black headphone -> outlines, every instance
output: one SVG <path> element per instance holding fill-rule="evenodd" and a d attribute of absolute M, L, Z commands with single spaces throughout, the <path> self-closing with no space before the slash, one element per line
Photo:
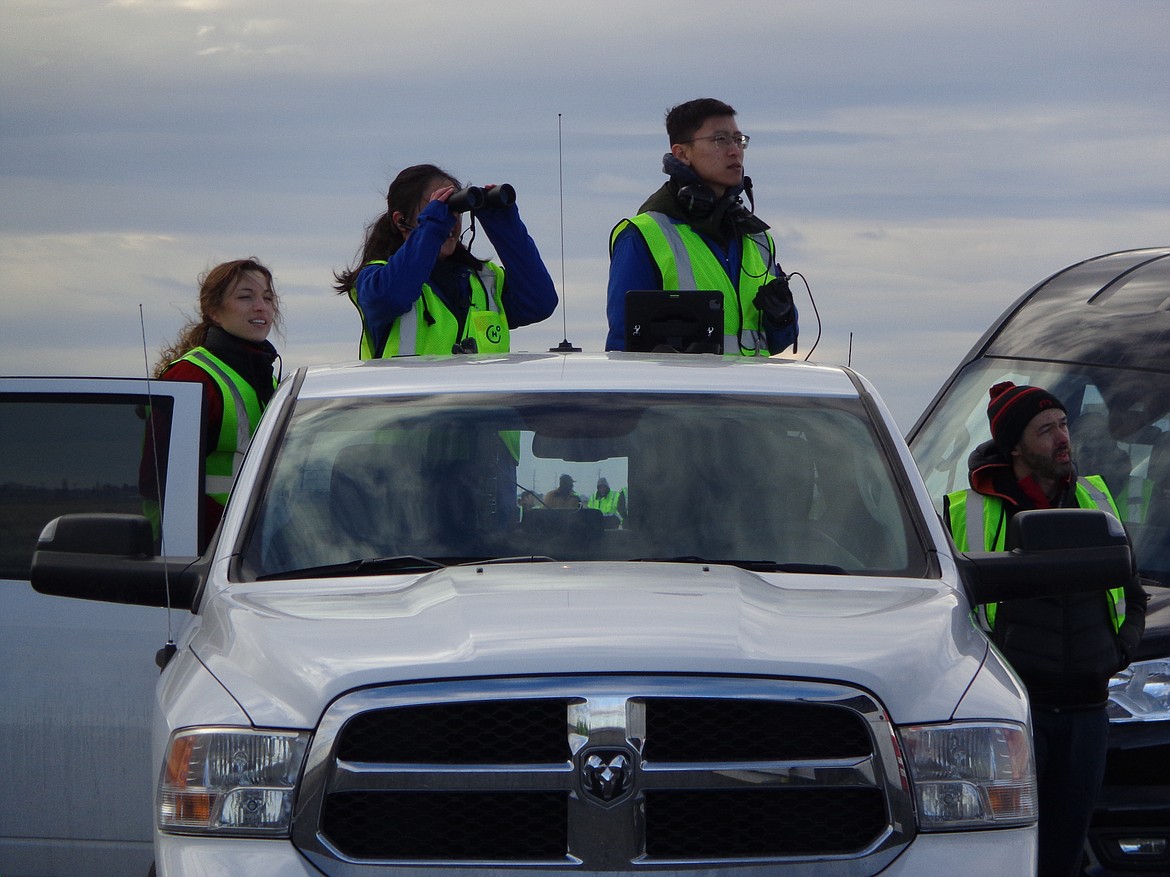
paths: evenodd
<path fill-rule="evenodd" d="M 676 193 L 676 197 L 683 208 L 696 218 L 703 218 L 712 214 L 719 200 L 707 186 L 699 184 L 689 184 L 680 188 Z M 750 177 L 745 175 L 743 179 L 743 188 L 752 206 L 752 210 L 747 212 L 754 212 L 754 200 L 752 192 L 752 182 Z M 741 205 L 740 210 L 749 210 Z"/>
<path fill-rule="evenodd" d="M 676 193 L 676 198 L 685 211 L 697 218 L 702 218 L 710 215 L 714 210 L 718 199 L 709 188 L 701 184 L 689 184 L 678 189 Z"/>

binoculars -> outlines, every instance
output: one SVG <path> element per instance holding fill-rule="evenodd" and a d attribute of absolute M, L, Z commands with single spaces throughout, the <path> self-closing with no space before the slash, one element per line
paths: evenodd
<path fill-rule="evenodd" d="M 473 186 L 463 188 L 451 194 L 446 203 L 449 210 L 455 214 L 486 208 L 501 208 L 509 206 L 515 203 L 516 197 L 515 189 L 512 185 L 505 183 L 489 189 Z"/>

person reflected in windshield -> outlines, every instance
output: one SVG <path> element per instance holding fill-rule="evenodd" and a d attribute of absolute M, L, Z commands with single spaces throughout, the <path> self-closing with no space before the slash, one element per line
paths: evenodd
<path fill-rule="evenodd" d="M 521 521 L 525 513 L 530 510 L 537 507 L 541 500 L 531 490 L 525 489 L 521 489 L 517 499 L 517 504 Z"/>
<path fill-rule="evenodd" d="M 511 187 L 486 186 L 476 191 L 483 200 L 478 204 L 456 203 L 469 198 L 454 177 L 431 163 L 404 168 L 387 189 L 385 213 L 369 226 L 357 266 L 336 274 L 335 290 L 349 297 L 361 315 L 360 357 L 369 359 L 418 354 L 448 355 L 457 352 L 502 353 L 510 350 L 510 329 L 535 323 L 550 317 L 559 303 L 555 287 L 536 245 L 521 219 Z M 479 221 L 503 264 L 476 258 L 461 239 L 465 211 Z"/>
<path fill-rule="evenodd" d="M 613 491 L 605 477 L 600 477 L 597 482 L 595 493 L 590 497 L 587 503 L 588 508 L 600 510 L 603 516 L 617 518 L 619 525 L 626 517 L 626 492 L 624 488 L 618 491 Z"/>
<path fill-rule="evenodd" d="M 569 474 L 561 474 L 558 487 L 549 491 L 544 495 L 543 500 L 544 506 L 551 509 L 576 510 L 582 507 L 581 497 L 574 491 L 574 480 Z"/>

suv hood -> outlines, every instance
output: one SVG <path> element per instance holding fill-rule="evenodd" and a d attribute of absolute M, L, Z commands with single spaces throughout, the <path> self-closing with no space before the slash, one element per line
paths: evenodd
<path fill-rule="evenodd" d="M 757 574 L 730 566 L 664 563 L 537 563 L 452 567 L 423 575 L 237 584 L 209 596 L 192 636 L 190 648 L 260 726 L 312 727 L 329 702 L 353 688 L 427 679 L 582 673 L 699 673 L 835 679 L 870 690 L 884 703 L 895 723 L 947 720 L 987 655 L 987 642 L 971 625 L 965 600 L 939 581 L 817 575 Z M 911 665 L 925 670 L 910 683 L 902 671 Z"/>

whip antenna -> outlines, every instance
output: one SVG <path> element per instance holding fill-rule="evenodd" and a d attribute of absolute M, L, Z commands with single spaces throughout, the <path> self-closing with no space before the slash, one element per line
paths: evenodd
<path fill-rule="evenodd" d="M 146 338 L 143 306 L 140 302 L 139 309 L 147 398 L 147 429 L 154 473 L 155 488 L 158 505 L 158 518 L 160 553 L 163 559 L 164 584 L 166 600 L 167 638 L 165 644 L 156 654 L 156 663 L 162 670 L 177 650 L 173 637 L 171 594 L 169 571 L 166 564 L 167 553 L 165 544 L 164 513 L 164 500 L 162 488 L 158 441 L 155 426 L 150 367 Z"/>
<path fill-rule="evenodd" d="M 561 128 L 562 114 L 558 113 L 558 167 L 560 203 L 560 238 L 562 289 L 562 298 L 561 303 L 563 327 L 563 341 L 555 347 L 549 348 L 550 352 L 558 352 L 562 353 L 581 352 L 581 348 L 573 346 L 567 339 L 567 289 L 565 283 L 564 215 L 563 176 L 563 158 Z"/>

